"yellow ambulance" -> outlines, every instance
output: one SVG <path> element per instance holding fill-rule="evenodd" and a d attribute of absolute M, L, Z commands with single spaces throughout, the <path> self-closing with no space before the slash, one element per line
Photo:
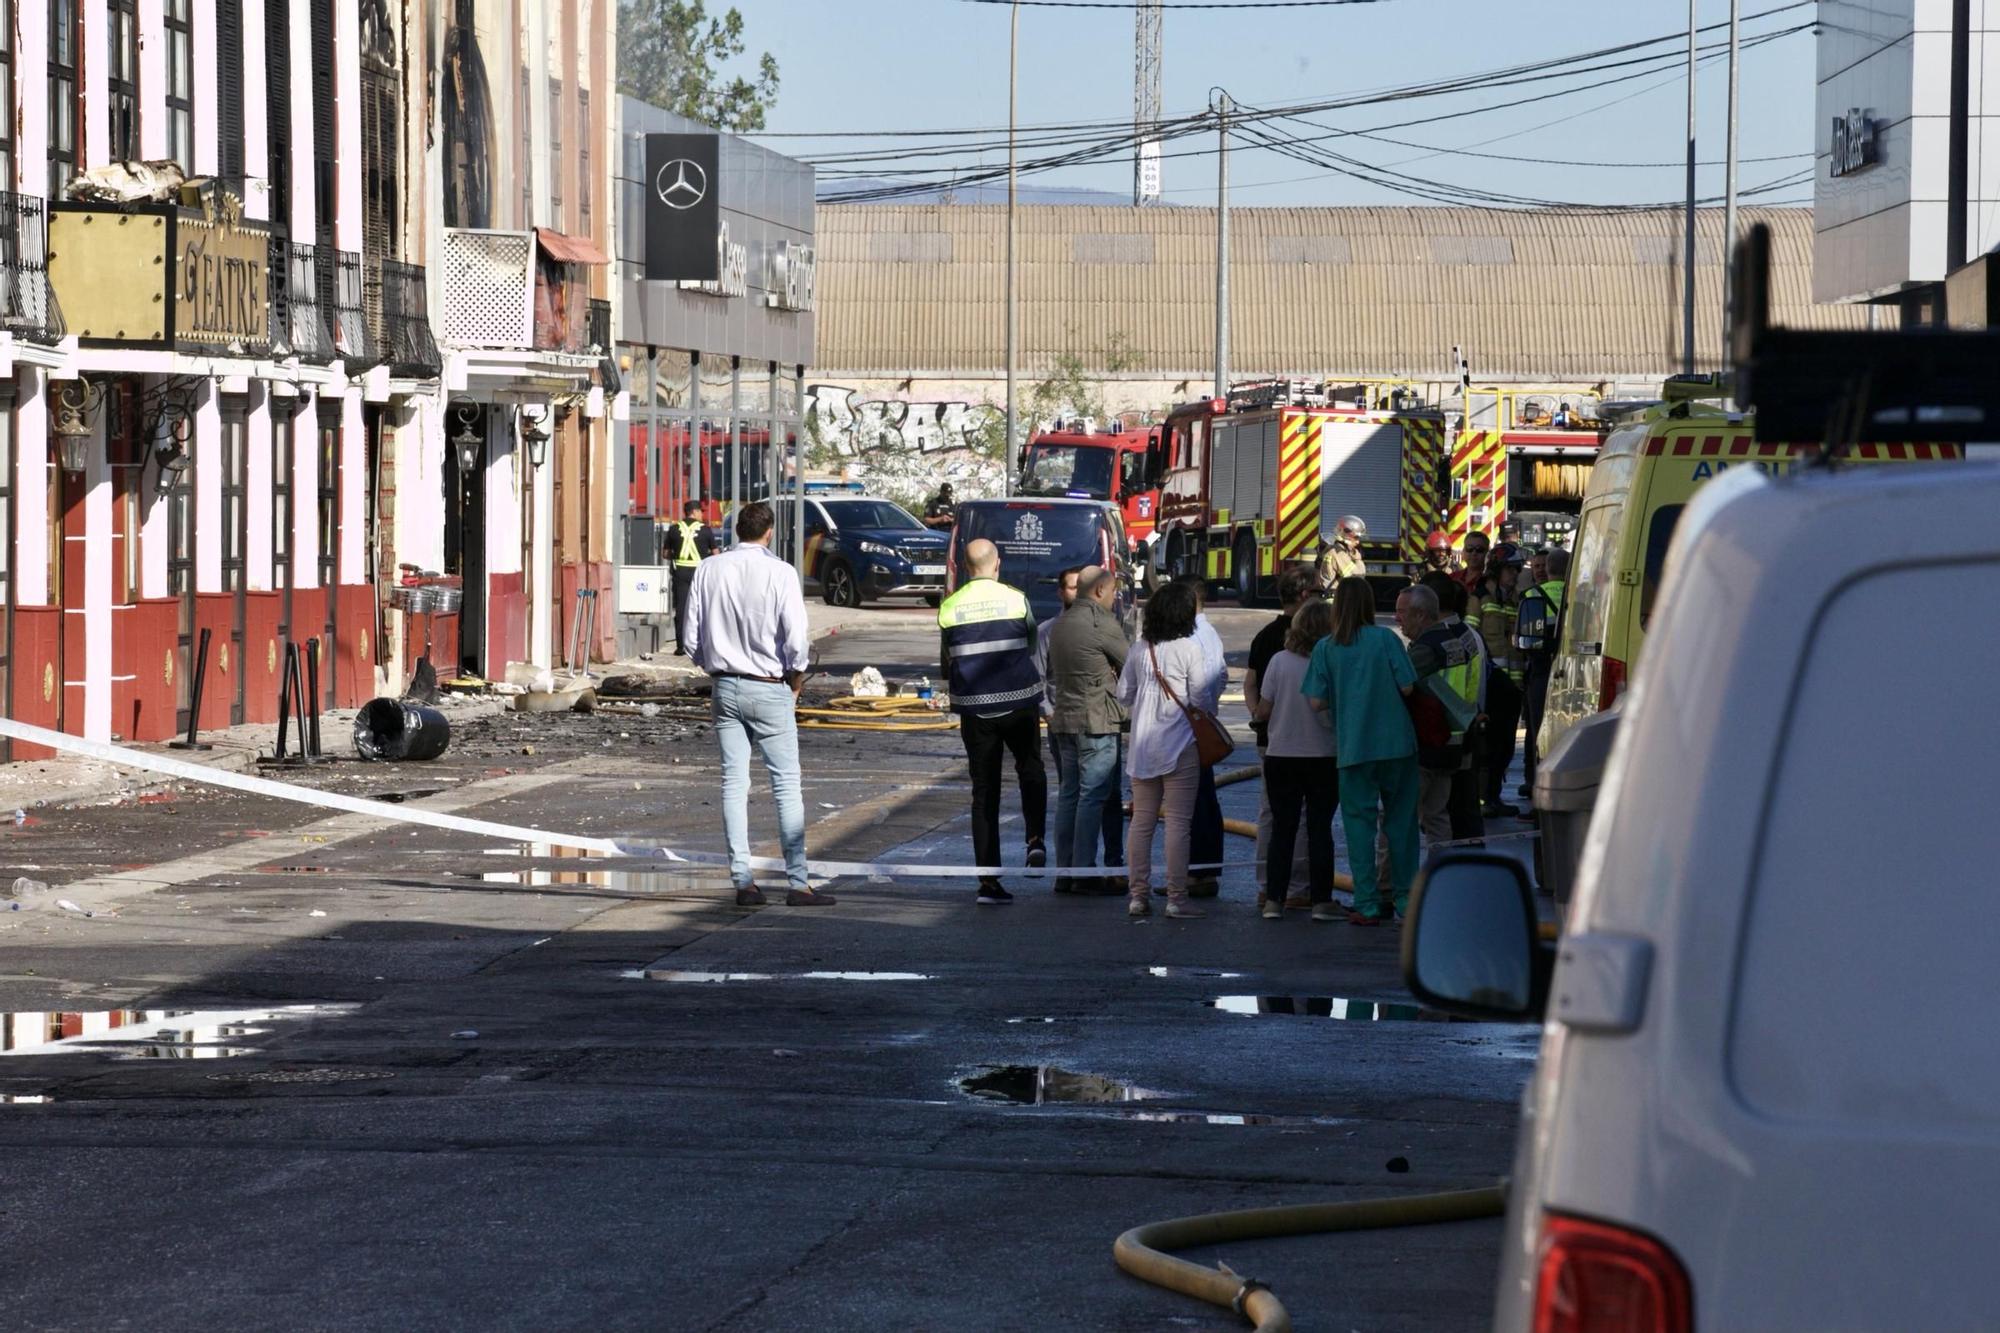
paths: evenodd
<path fill-rule="evenodd" d="M 1687 503 L 1701 484 L 1733 467 L 1753 467 L 1768 473 L 1786 474 L 1814 458 L 1820 446 L 1756 441 L 1751 418 L 1702 401 L 1686 400 L 1653 406 L 1613 429 L 1598 454 L 1581 512 L 1564 599 L 1560 633 L 1538 745 L 1544 756 L 1573 725 L 1612 705 L 1626 686 L 1642 647 L 1673 531 Z M 1843 457 L 1860 464 L 1962 460 L 1963 445 L 1936 443 L 1885 443 L 1853 446 Z M 1669 394 L 1686 389 L 1670 382 Z"/>

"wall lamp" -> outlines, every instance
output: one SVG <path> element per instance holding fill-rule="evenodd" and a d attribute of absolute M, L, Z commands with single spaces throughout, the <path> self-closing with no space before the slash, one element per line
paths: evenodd
<path fill-rule="evenodd" d="M 551 435 L 548 426 L 549 411 L 547 407 L 532 408 L 524 406 L 519 409 L 521 437 L 531 466 L 537 470 L 545 464 Z"/>
<path fill-rule="evenodd" d="M 80 377 L 72 381 L 57 381 L 53 397 L 54 415 L 52 431 L 58 442 L 61 468 L 67 473 L 80 474 L 85 471 L 94 427 L 92 422 L 102 404 L 104 388 Z"/>
<path fill-rule="evenodd" d="M 481 464 L 484 444 L 483 437 L 476 428 L 480 417 L 479 407 L 468 404 L 461 404 L 453 409 L 460 427 L 449 441 L 456 452 L 461 476 L 469 475 L 477 471 Z"/>

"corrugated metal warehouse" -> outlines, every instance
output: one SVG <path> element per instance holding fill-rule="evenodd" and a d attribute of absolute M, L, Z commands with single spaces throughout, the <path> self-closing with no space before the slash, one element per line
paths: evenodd
<path fill-rule="evenodd" d="M 1454 377 L 1453 348 L 1463 348 L 1477 379 L 1569 382 L 1664 375 L 1681 369 L 1681 213 L 1670 211 L 1592 213 L 1417 207 L 1232 209 L 1232 367 L 1238 378 L 1261 374 Z M 1006 211 L 999 206 L 822 206 L 819 210 L 819 375 L 985 380 L 1003 373 Z M 1042 372 L 1067 351 L 1098 370 L 1120 348 L 1129 378 L 1204 380 L 1213 367 L 1215 211 L 1174 207 L 1036 206 L 1019 209 L 1022 364 L 1024 375 Z M 1774 231 L 1774 314 L 1781 323 L 1818 327 L 1866 327 L 1865 307 L 1811 305 L 1812 221 L 1810 210 L 1749 208 L 1742 224 L 1768 223 Z M 1711 370 L 1721 357 L 1720 209 L 1699 215 L 1697 365 Z"/>

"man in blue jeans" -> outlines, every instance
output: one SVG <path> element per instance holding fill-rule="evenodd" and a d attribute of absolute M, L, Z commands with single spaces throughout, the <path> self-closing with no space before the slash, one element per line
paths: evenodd
<path fill-rule="evenodd" d="M 1121 733 L 1127 715 L 1116 694 L 1129 645 L 1114 608 L 1119 581 L 1115 573 L 1093 566 L 1081 570 L 1076 601 L 1054 621 L 1047 655 L 1051 701 L 1050 734 L 1057 756 L 1059 780 L 1055 832 L 1058 867 L 1088 867 L 1097 863 L 1097 843 L 1102 837 L 1105 867 L 1122 866 Z M 1127 886 L 1111 878 L 1077 877 L 1057 880 L 1057 893 L 1124 894 Z"/>
<path fill-rule="evenodd" d="M 789 907 L 833 905 L 832 894 L 814 891 L 809 884 L 795 708 L 809 659 L 806 613 L 797 573 L 770 550 L 774 513 L 767 503 L 746 504 L 736 516 L 736 547 L 699 563 L 689 594 L 685 644 L 696 663 L 714 679 L 711 712 L 721 752 L 724 828 L 737 906 L 762 906 L 766 901 L 750 873 L 748 820 L 749 762 L 753 744 L 762 757 L 776 806 L 787 874 Z"/>

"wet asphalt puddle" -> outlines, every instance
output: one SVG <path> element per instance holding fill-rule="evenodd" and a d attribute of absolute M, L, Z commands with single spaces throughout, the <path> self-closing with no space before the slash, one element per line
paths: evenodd
<path fill-rule="evenodd" d="M 295 1004 L 239 1009 L 120 1009 L 93 1011 L 28 1011 L 0 1014 L 0 1057 L 68 1054 L 93 1055 L 120 1060 L 218 1059 L 256 1053 L 266 1038 L 291 1024 L 349 1015 L 361 1006 L 359 1004 Z"/>
<path fill-rule="evenodd" d="M 1096 1074 L 1067 1070 L 1052 1065 L 984 1065 L 953 1080 L 953 1086 L 962 1096 L 975 1102 L 1000 1107 L 1038 1108 L 1044 1113 L 1095 1115 L 1124 1121 L 1242 1126 L 1330 1126 L 1348 1123 L 1337 1117 L 1253 1113 L 1147 1107 L 1144 1103 L 1174 1097 L 1174 1093 L 1151 1089 Z"/>

